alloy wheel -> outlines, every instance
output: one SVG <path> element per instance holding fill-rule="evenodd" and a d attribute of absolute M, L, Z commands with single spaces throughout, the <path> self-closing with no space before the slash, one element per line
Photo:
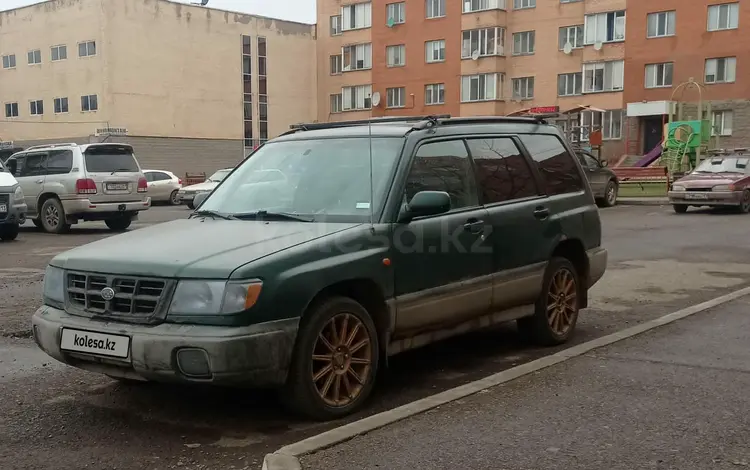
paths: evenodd
<path fill-rule="evenodd" d="M 610 206 L 611 206 L 615 205 L 616 201 L 617 193 L 616 185 L 612 184 L 610 184 L 606 195 L 607 201 Z"/>
<path fill-rule="evenodd" d="M 547 318 L 549 326 L 554 333 L 561 336 L 565 335 L 572 326 L 575 319 L 575 315 L 577 310 L 577 288 L 575 276 L 572 272 L 564 268 L 560 268 L 554 275 L 551 281 L 548 293 L 547 308 Z"/>
<path fill-rule="evenodd" d="M 47 226 L 53 229 L 57 227 L 60 221 L 60 215 L 57 209 L 53 204 L 49 204 L 46 208 L 44 213 L 45 221 Z"/>

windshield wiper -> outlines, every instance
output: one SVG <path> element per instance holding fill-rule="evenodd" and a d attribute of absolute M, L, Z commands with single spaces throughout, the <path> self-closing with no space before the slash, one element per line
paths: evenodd
<path fill-rule="evenodd" d="M 235 216 L 215 211 L 209 210 L 200 210 L 192 213 L 190 217 L 191 218 L 194 216 L 206 216 L 215 218 L 219 218 L 225 220 L 239 220 Z"/>
<path fill-rule="evenodd" d="M 284 212 L 270 212 L 266 210 L 260 210 L 260 211 L 232 214 L 233 218 L 248 220 L 246 219 L 265 220 L 291 220 L 305 222 L 313 222 L 315 218 Z"/>
<path fill-rule="evenodd" d="M 114 175 L 115 173 L 122 172 L 132 172 L 132 170 L 131 169 L 127 169 L 119 168 L 121 169 L 117 169 L 111 172 L 111 175 Z"/>

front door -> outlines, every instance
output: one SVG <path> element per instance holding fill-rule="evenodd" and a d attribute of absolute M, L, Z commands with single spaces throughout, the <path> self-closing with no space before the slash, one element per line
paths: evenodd
<path fill-rule="evenodd" d="M 43 152 L 31 152 L 17 158 L 18 165 L 17 178 L 23 191 L 29 214 L 37 214 L 39 209 L 38 207 L 38 200 L 43 191 L 45 182 L 46 170 L 47 153 Z"/>
<path fill-rule="evenodd" d="M 651 117 L 644 118 L 644 143 L 643 154 L 645 155 L 662 142 L 663 136 L 663 118 L 660 116 L 653 116 Z"/>
<path fill-rule="evenodd" d="M 607 184 L 609 181 L 609 175 L 602 167 L 599 161 L 589 153 L 584 151 L 578 151 L 577 155 L 582 166 L 587 176 L 587 178 L 595 197 L 603 197 L 605 193 Z"/>
<path fill-rule="evenodd" d="M 404 200 L 408 201 L 419 191 L 446 191 L 451 197 L 451 209 L 448 213 L 415 219 L 407 224 L 395 224 L 392 237 L 393 258 L 397 312 L 395 337 L 459 323 L 488 312 L 491 304 L 493 262 L 487 211 L 480 206 L 475 178 L 464 140 L 444 140 L 421 145 L 417 150 L 404 190 Z"/>

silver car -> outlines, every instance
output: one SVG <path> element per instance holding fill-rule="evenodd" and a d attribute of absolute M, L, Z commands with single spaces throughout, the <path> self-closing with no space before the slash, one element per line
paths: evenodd
<path fill-rule="evenodd" d="M 191 209 L 195 209 L 194 200 L 197 195 L 203 193 L 210 193 L 213 189 L 217 187 L 222 180 L 233 171 L 233 168 L 225 168 L 217 171 L 204 182 L 197 184 L 183 187 L 178 193 L 178 197 L 181 203 L 186 205 Z"/>
<path fill-rule="evenodd" d="M 180 204 L 180 200 L 178 196 L 178 192 L 182 187 L 182 180 L 173 173 L 165 170 L 142 170 L 148 182 L 148 193 L 151 198 L 152 202 L 167 203 L 174 205 Z"/>
<path fill-rule="evenodd" d="M 134 155 L 132 146 L 123 144 L 111 143 L 80 145 L 71 143 L 31 147 L 10 157 L 6 165 L 21 185 L 28 208 L 28 216 L 36 226 L 50 233 L 62 233 L 80 221 L 104 221 L 112 231 L 125 231 L 137 217 L 139 212 L 149 209 L 151 205 L 147 182 Z"/>

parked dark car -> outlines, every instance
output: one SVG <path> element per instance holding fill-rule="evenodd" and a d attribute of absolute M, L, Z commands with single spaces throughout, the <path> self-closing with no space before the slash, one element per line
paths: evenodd
<path fill-rule="evenodd" d="M 597 158 L 592 154 L 582 149 L 577 149 L 576 153 L 583 168 L 590 185 L 595 198 L 598 204 L 603 207 L 611 207 L 616 205 L 619 187 L 619 182 L 614 172 L 609 168 L 606 160 L 602 161 Z"/>
<path fill-rule="evenodd" d="M 744 214 L 750 212 L 750 154 L 744 149 L 739 149 L 712 156 L 702 161 L 693 171 L 674 182 L 668 194 L 669 200 L 676 213 L 685 213 L 690 206 L 699 207 L 703 206 L 712 207 L 733 207 Z"/>
<path fill-rule="evenodd" d="M 196 196 L 197 210 L 191 217 L 112 237 L 60 254 L 51 261 L 44 278 L 44 303 L 33 316 L 33 335 L 38 345 L 52 357 L 71 365 L 121 379 L 278 386 L 287 405 L 313 418 L 332 419 L 352 413 L 366 401 L 388 356 L 497 323 L 515 320 L 522 335 L 543 345 L 557 345 L 572 338 L 580 310 L 588 305 L 588 289 L 603 276 L 607 263 L 599 215 L 591 189 L 572 150 L 557 128 L 539 119 L 498 117 L 454 118 L 418 117 L 358 122 L 306 124 L 265 144 L 223 179 L 212 192 Z M 259 171 L 284 176 L 258 179 Z"/>

